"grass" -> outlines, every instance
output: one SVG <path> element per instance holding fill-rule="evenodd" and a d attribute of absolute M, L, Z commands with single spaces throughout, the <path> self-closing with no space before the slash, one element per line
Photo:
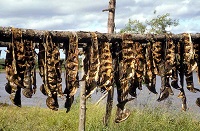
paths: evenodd
<path fill-rule="evenodd" d="M 108 127 L 105 127 L 102 122 L 105 111 L 105 106 L 103 105 L 95 106 L 88 102 L 87 107 L 86 130 L 89 131 L 161 131 L 159 130 L 166 131 L 200 131 L 200 119 L 199 115 L 193 114 L 187 112 L 173 111 L 169 111 L 160 107 L 152 108 L 147 107 L 143 108 L 131 108 L 131 116 L 124 122 L 118 124 L 114 123 L 114 120 L 116 108 L 115 107 L 112 113 L 111 121 Z M 0 104 L 0 130 L 12 130 L 19 131 L 23 130 L 30 131 L 34 131 L 38 130 L 43 131 L 73 131 L 78 130 L 79 110 L 79 104 L 74 104 L 70 112 L 65 114 L 65 109 L 61 109 L 58 111 L 53 111 L 46 108 L 36 107 L 24 107 L 20 108 L 13 106 L 5 104 Z"/>

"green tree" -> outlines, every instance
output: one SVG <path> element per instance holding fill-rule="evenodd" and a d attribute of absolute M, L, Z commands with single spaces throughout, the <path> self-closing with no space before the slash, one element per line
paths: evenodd
<path fill-rule="evenodd" d="M 133 20 L 129 19 L 128 23 L 124 26 L 126 27 L 122 29 L 121 28 L 120 33 L 126 32 L 129 33 L 138 33 L 143 34 L 147 33 L 158 34 L 162 34 L 167 32 L 167 27 L 175 26 L 173 27 L 175 27 L 179 25 L 179 20 L 175 19 L 171 19 L 169 13 L 165 13 L 167 14 L 159 15 L 156 16 L 150 20 L 146 20 L 145 22 L 141 22 L 138 20 Z M 154 15 L 156 15 L 156 11 L 154 11 Z"/>
<path fill-rule="evenodd" d="M 138 20 L 131 20 L 130 18 L 128 22 L 125 26 L 125 28 L 120 30 L 121 33 L 125 32 L 130 33 L 139 33 L 144 34 L 146 30 L 147 25 L 146 25 L 142 23 Z"/>

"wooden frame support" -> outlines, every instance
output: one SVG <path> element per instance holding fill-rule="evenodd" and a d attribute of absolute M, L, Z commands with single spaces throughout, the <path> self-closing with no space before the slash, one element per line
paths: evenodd
<path fill-rule="evenodd" d="M 19 28 L 22 32 L 22 37 L 25 38 L 31 39 L 34 43 L 39 43 L 43 40 L 42 39 L 47 31 L 51 33 L 53 37 L 52 41 L 55 42 L 61 43 L 65 43 L 69 38 L 69 36 L 71 36 L 73 32 L 71 31 L 53 31 L 43 30 L 25 29 Z M 159 35 L 145 34 L 146 35 L 138 34 L 132 34 L 132 37 L 133 41 L 144 42 L 144 43 L 149 41 L 153 39 L 155 40 L 164 41 L 166 38 L 166 36 L 162 34 L 163 35 Z M 6 42 L 11 42 L 12 36 L 11 38 L 12 30 L 11 32 L 12 27 L 0 27 L 0 47 L 4 47 L 8 46 L 8 43 Z M 104 36 L 106 36 L 110 42 L 115 41 L 121 41 L 122 37 L 123 34 L 112 34 L 106 33 L 94 32 L 96 33 L 99 40 L 104 39 L 103 35 Z M 88 30 L 88 32 L 84 31 L 79 31 L 75 32 L 77 33 L 79 41 L 79 43 L 88 43 L 91 39 L 91 34 Z M 179 40 L 182 38 L 182 34 L 173 34 L 172 37 L 173 40 Z M 195 33 L 197 34 L 191 34 L 192 40 L 196 39 L 200 39 L 200 33 Z"/>

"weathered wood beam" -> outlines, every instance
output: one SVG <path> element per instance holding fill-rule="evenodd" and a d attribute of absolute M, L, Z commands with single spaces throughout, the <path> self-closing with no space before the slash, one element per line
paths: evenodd
<path fill-rule="evenodd" d="M 21 29 L 23 36 L 23 38 L 27 38 L 33 40 L 33 42 L 38 43 L 42 41 L 42 39 L 47 31 L 51 33 L 53 37 L 53 41 L 55 42 L 64 43 L 69 40 L 69 36 L 74 32 L 70 31 L 56 31 L 40 30 L 30 29 L 26 29 L 18 28 Z M 132 34 L 132 39 L 135 41 L 145 42 L 150 40 L 152 39 L 161 40 L 161 41 L 165 40 L 166 36 L 164 35 L 160 35 L 144 34 L 146 35 L 138 34 Z M 5 42 L 10 42 L 12 37 L 11 38 L 12 30 L 11 32 L 12 27 L 1 27 L 0 25 L 0 41 Z M 122 36 L 122 34 L 112 34 L 96 32 L 99 40 L 104 39 L 103 35 L 104 36 L 106 36 L 110 42 L 115 41 L 117 41 L 121 40 Z M 82 31 L 78 31 L 76 32 L 79 38 L 79 43 L 88 43 L 91 39 L 91 37 L 90 32 Z M 178 40 L 182 38 L 182 34 L 173 34 L 172 37 L 173 40 Z M 200 33 L 195 33 L 197 34 L 191 34 L 192 39 L 194 40 L 196 39 L 200 39 Z"/>
<path fill-rule="evenodd" d="M 8 42 L 0 41 L 0 47 L 7 47 L 10 45 L 8 44 L 12 42 Z M 79 48 L 82 48 L 87 46 L 87 43 L 79 43 Z M 64 44 L 62 43 L 60 43 L 59 48 L 62 49 L 63 49 Z M 35 43 L 35 48 L 38 49 L 39 47 L 39 43 Z"/>

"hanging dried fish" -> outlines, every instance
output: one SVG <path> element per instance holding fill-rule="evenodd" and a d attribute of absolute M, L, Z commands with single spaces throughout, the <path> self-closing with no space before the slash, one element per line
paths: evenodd
<path fill-rule="evenodd" d="M 8 45 L 10 46 L 8 47 L 7 48 L 6 58 L 5 62 L 6 78 L 8 81 L 5 87 L 5 90 L 10 94 L 10 98 L 11 102 L 17 106 L 21 107 L 21 87 L 17 86 L 21 84 L 20 83 L 21 80 L 19 76 L 18 78 L 16 67 L 15 50 L 14 46 L 15 44 L 13 43 L 16 43 L 16 39 L 15 38 L 17 37 L 15 33 L 17 33 L 17 32 L 13 27 L 12 32 L 12 43 Z M 20 35 L 21 31 L 20 33 L 19 31 L 19 37 Z"/>
<path fill-rule="evenodd" d="M 154 73 L 157 75 L 161 75 L 160 70 L 162 70 L 158 68 L 160 67 L 162 66 L 160 66 L 163 60 L 162 57 L 163 52 L 162 47 L 162 42 L 159 41 L 155 42 L 153 41 L 152 47 L 153 61 Z"/>
<path fill-rule="evenodd" d="M 136 97 L 136 91 L 135 91 L 137 87 L 137 85 L 135 85 L 134 81 L 135 79 L 130 80 L 130 84 L 131 83 L 133 84 L 129 85 L 129 80 L 124 78 L 123 79 L 124 74 L 124 70 L 123 67 L 124 69 L 124 64 L 123 59 L 120 63 L 119 68 L 120 83 L 120 87 L 121 93 L 119 97 L 121 97 L 120 99 L 123 101 L 127 98 L 128 94 L 129 94 L 134 97 Z"/>
<path fill-rule="evenodd" d="M 17 48 L 19 53 L 20 53 L 19 50 L 20 48 L 23 54 L 22 35 L 22 34 L 21 30 L 13 28 L 12 29 L 12 42 L 9 46 L 8 49 L 9 49 L 6 56 L 6 62 L 5 60 L 6 68 L 6 73 L 7 71 L 6 77 L 8 81 L 7 86 L 6 84 L 6 89 L 9 94 L 10 92 L 10 99 L 12 103 L 20 107 L 21 107 L 21 87 L 23 87 L 21 78 L 20 78 L 19 74 L 19 70 L 17 70 L 17 61 L 16 57 L 17 53 Z M 22 46 L 22 48 L 19 47 Z"/>
<path fill-rule="evenodd" d="M 200 97 L 196 99 L 196 105 L 200 107 Z"/>
<path fill-rule="evenodd" d="M 40 89 L 43 94 L 48 96 L 47 100 L 46 98 L 46 103 L 47 107 L 53 110 L 58 110 L 59 105 L 58 104 L 57 96 L 63 96 L 61 82 L 62 82 L 61 75 L 61 69 L 60 56 L 58 44 L 52 42 L 52 34 L 51 34 L 48 32 L 47 31 L 44 38 L 44 42 L 46 43 L 40 43 L 39 48 L 38 60 L 38 64 L 40 72 L 40 76 L 42 77 L 44 85 L 43 83 L 40 88 Z"/>
<path fill-rule="evenodd" d="M 152 49 L 152 43 L 150 42 L 148 42 L 145 48 L 146 49 L 145 52 L 145 60 L 146 62 L 144 64 L 144 81 L 147 87 L 152 93 L 157 94 L 156 87 L 155 88 L 156 84 L 156 76 L 153 69 L 153 59 L 152 52 L 151 47 Z"/>
<path fill-rule="evenodd" d="M 38 59 L 38 63 L 39 73 L 42 79 L 42 80 L 44 84 L 45 82 L 45 72 L 46 66 L 45 68 L 46 64 L 45 66 L 46 59 L 45 61 L 46 55 L 45 50 L 44 43 L 39 43 L 39 48 Z M 40 87 L 40 91 L 45 95 L 47 95 L 46 89 L 48 92 L 50 96 L 50 92 L 47 87 L 45 90 L 44 85 L 43 83 L 42 85 Z M 44 42 L 46 41 L 44 40 L 43 40 Z"/>
<path fill-rule="evenodd" d="M 183 50 L 184 50 L 182 54 L 183 54 L 183 60 L 184 58 L 183 64 L 184 62 L 182 69 L 184 66 L 185 70 L 184 68 L 184 73 L 186 77 L 187 89 L 190 91 L 195 93 L 196 92 L 200 90 L 196 88 L 194 88 L 193 79 L 193 73 L 192 73 L 194 69 L 195 69 L 197 65 L 198 67 L 197 71 L 198 73 L 198 77 L 200 73 L 199 68 L 199 58 L 200 54 L 199 50 L 200 48 L 199 44 L 195 42 L 193 44 L 190 34 L 186 33 L 184 33 L 183 36 L 183 38 L 181 42 L 182 42 L 182 46 L 184 44 L 182 51 Z M 196 103 L 199 107 L 200 105 L 200 98 L 197 98 Z"/>
<path fill-rule="evenodd" d="M 169 96 L 168 88 L 166 88 L 166 79 L 164 65 L 164 58 L 163 60 L 164 56 L 162 55 L 166 55 L 163 52 L 163 47 L 164 49 L 162 42 L 158 41 L 155 42 L 153 39 L 152 44 L 152 51 L 153 61 L 153 65 L 154 73 L 157 75 L 161 76 L 161 85 L 159 98 L 156 100 L 161 101 L 165 99 Z"/>
<path fill-rule="evenodd" d="M 175 62 L 173 67 L 172 68 L 171 77 L 172 83 L 171 81 L 171 86 L 176 89 L 180 90 L 181 87 L 179 87 L 178 82 L 178 70 L 180 70 L 180 64 L 182 63 L 180 63 L 182 55 L 181 57 L 181 49 L 180 51 L 181 47 L 181 43 L 179 42 L 174 42 L 174 47 L 175 45 L 174 49 L 175 47 L 174 51 L 175 49 L 175 57 L 174 62 Z"/>
<path fill-rule="evenodd" d="M 121 87 L 122 88 L 118 89 L 122 91 L 118 91 L 118 101 L 116 114 L 115 121 L 117 123 L 119 123 L 127 119 L 130 115 L 130 110 L 125 108 L 125 104 L 129 101 L 133 100 L 135 98 L 131 98 L 127 99 L 127 97 L 129 89 L 128 81 L 121 81 L 120 83 Z"/>
<path fill-rule="evenodd" d="M 138 82 L 138 79 L 136 79 L 136 71 L 135 73 L 136 67 L 136 55 L 135 50 L 136 52 L 136 47 L 132 39 L 132 36 L 129 34 L 123 34 L 122 37 L 121 49 L 122 49 L 121 53 L 122 61 L 120 63 L 120 68 L 119 66 L 121 76 L 120 80 L 122 92 L 123 99 L 125 99 L 128 94 L 128 92 L 131 96 L 136 97 L 136 88 L 139 88 L 139 84 L 135 84 Z M 128 86 L 126 85 L 130 82 L 131 83 L 129 87 L 129 84 Z M 139 77 L 139 74 L 138 75 Z"/>
<path fill-rule="evenodd" d="M 119 72 L 114 74 L 116 74 L 115 77 L 118 76 L 118 78 L 114 78 L 120 80 L 117 85 L 121 87 L 117 87 L 118 97 L 118 101 L 116 115 L 115 122 L 118 123 L 123 121 L 127 119 L 130 114 L 130 112 L 129 110 L 125 108 L 125 104 L 129 101 L 132 100 L 137 97 L 136 90 L 136 88 L 139 88 L 139 80 L 141 75 L 140 74 L 140 70 L 139 69 L 136 76 L 136 74 L 135 69 L 136 71 L 136 65 L 135 67 L 136 61 L 136 56 L 134 52 L 136 49 L 136 48 L 133 42 L 132 37 L 130 34 L 123 34 L 122 38 L 121 49 L 122 49 L 121 53 L 117 53 L 122 55 L 120 55 L 118 61 L 119 65 L 118 66 L 118 70 L 114 70 Z M 133 97 L 129 98 L 128 99 L 128 95 L 129 94 Z M 138 62 L 140 58 L 139 54 L 138 53 Z M 141 65 L 137 68 L 140 69 Z M 139 79 L 137 79 L 137 76 L 138 76 Z"/>
<path fill-rule="evenodd" d="M 121 79 L 123 74 L 123 70 L 121 64 L 122 59 L 122 55 L 121 48 L 122 50 L 121 43 L 119 42 L 113 42 L 112 44 L 112 48 L 110 49 L 113 49 L 112 52 L 113 65 L 114 73 L 114 80 L 117 87 L 117 102 L 118 100 L 116 115 L 115 122 L 118 123 L 123 121 L 127 119 L 130 114 L 130 112 L 129 110 L 125 108 L 125 104 L 129 101 L 135 98 L 127 99 L 127 95 L 129 92 L 130 94 L 129 89 L 128 81 L 123 81 L 122 84 L 120 79 Z"/>
<path fill-rule="evenodd" d="M 196 88 L 195 89 L 193 82 L 193 72 L 197 66 L 197 64 L 195 60 L 194 55 L 195 54 L 193 44 L 191 39 L 191 35 L 189 33 L 185 33 L 183 34 L 184 50 L 184 55 L 183 53 L 184 60 L 185 74 L 186 78 L 187 88 L 189 91 L 194 93 L 198 91 L 200 90 Z"/>
<path fill-rule="evenodd" d="M 113 78 L 113 73 L 112 60 L 112 56 L 110 47 L 110 43 L 109 43 L 107 38 L 106 36 L 102 36 L 102 40 L 100 44 L 100 62 L 99 83 L 99 87 L 101 88 L 102 92 L 110 90 L 112 86 Z"/>
<path fill-rule="evenodd" d="M 122 65 L 122 61 L 118 63 L 114 63 L 115 65 L 115 74 L 114 76 L 117 87 L 117 92 L 118 98 L 117 96 L 118 101 L 116 114 L 115 121 L 117 123 L 119 123 L 127 119 L 130 115 L 130 110 L 125 108 L 125 104 L 130 101 L 136 98 L 136 91 L 134 91 L 135 87 L 135 84 L 129 85 L 129 81 L 127 80 L 122 80 L 123 72 Z M 128 93 L 133 96 L 132 98 L 128 98 Z M 119 60 L 121 59 L 117 58 L 119 59 L 114 62 L 120 61 Z"/>
<path fill-rule="evenodd" d="M 196 42 L 195 40 L 194 45 L 194 53 L 195 51 L 194 57 L 196 64 L 197 62 L 197 67 L 196 71 L 197 71 L 198 82 L 200 83 L 200 45 L 197 40 Z"/>
<path fill-rule="evenodd" d="M 65 75 L 66 83 L 66 87 L 64 91 L 64 94 L 66 94 L 66 97 L 65 108 L 67 108 L 67 112 L 69 111 L 73 102 L 75 93 L 76 93 L 77 89 L 79 85 L 78 78 L 78 56 L 79 52 L 78 47 L 78 38 L 77 34 L 73 33 L 69 38 L 69 46 L 65 48 L 66 58 L 65 68 L 66 72 Z"/>
<path fill-rule="evenodd" d="M 84 75 L 82 79 L 81 80 L 81 81 L 85 81 L 86 90 L 89 86 L 89 69 L 90 63 L 89 59 L 90 57 L 90 53 L 87 53 L 91 51 L 90 50 L 89 46 L 87 46 L 83 48 L 84 56 L 83 63 L 84 71 Z"/>
<path fill-rule="evenodd" d="M 180 89 L 180 92 L 178 96 L 180 99 L 181 97 L 182 103 L 182 110 L 186 111 L 187 107 L 187 100 L 184 89 L 183 86 L 184 88 L 184 71 L 185 73 L 184 64 L 184 42 L 181 41 L 183 40 L 180 41 L 176 44 L 177 46 L 176 64 L 176 68 L 177 70 L 173 70 L 175 71 L 174 76 L 176 80 L 177 75 L 176 77 L 176 73 L 178 69 L 179 72 L 180 82 L 180 86 L 181 84 L 179 91 Z M 179 88 L 178 84 L 174 85 L 178 87 L 175 88 Z"/>
<path fill-rule="evenodd" d="M 8 81 L 8 82 L 5 87 L 6 91 L 10 94 L 10 98 L 13 103 L 18 106 L 21 106 L 21 88 L 25 89 L 23 91 L 24 96 L 28 98 L 31 98 L 33 93 L 33 89 L 35 89 L 36 89 L 36 82 L 32 81 L 31 79 L 35 78 L 33 74 L 33 73 L 30 72 L 34 69 L 35 61 L 34 62 L 35 55 L 34 48 L 32 44 L 34 44 L 27 39 L 23 41 L 22 35 L 22 31 L 20 29 L 12 28 L 12 43 L 9 45 L 8 50 L 6 55 L 6 59 L 5 63 L 6 67 L 6 73 L 7 71 L 6 77 Z M 27 33 L 32 33 L 32 30 L 27 30 Z M 34 85 L 34 86 L 32 89 L 32 85 Z"/>
<path fill-rule="evenodd" d="M 123 78 L 121 78 L 125 80 L 128 79 L 126 80 L 130 79 L 134 79 L 135 75 L 135 55 L 134 50 L 135 52 L 134 44 L 132 39 L 132 35 L 128 34 L 123 34 L 122 39 L 122 51 L 123 67 L 124 72 L 123 74 Z"/>
<path fill-rule="evenodd" d="M 167 34 L 166 37 L 166 47 L 167 45 L 166 49 L 166 53 L 165 64 L 165 69 L 167 74 L 165 74 L 169 77 L 173 76 L 172 75 L 171 72 L 172 74 L 172 70 L 175 66 L 175 55 L 176 57 L 175 52 L 175 44 L 173 42 L 172 38 L 172 34 Z"/>
<path fill-rule="evenodd" d="M 169 83 L 169 74 L 166 73 L 169 73 L 171 71 L 172 65 L 174 61 L 173 60 L 173 56 L 172 56 L 174 53 L 172 45 L 171 47 L 172 42 L 168 40 L 165 44 L 160 42 L 155 42 L 153 45 L 154 48 L 153 53 L 155 66 L 153 67 L 157 70 L 154 70 L 156 73 L 157 74 L 161 76 L 161 85 L 159 98 L 156 100 L 161 101 L 165 99 L 170 95 L 172 95 L 174 94 Z"/>
<path fill-rule="evenodd" d="M 165 63 L 164 67 L 165 77 L 165 86 L 168 90 L 169 94 L 172 95 L 174 94 L 172 90 L 169 82 L 169 78 L 173 77 L 172 76 L 172 70 L 175 66 L 175 46 L 172 39 L 172 34 L 166 34 L 166 46 L 165 51 L 166 49 L 165 53 L 166 52 L 164 60 L 165 60 L 164 65 Z"/>
<path fill-rule="evenodd" d="M 135 68 L 135 78 L 134 82 L 135 80 L 137 84 L 138 82 L 137 87 L 138 89 L 142 90 L 142 86 L 143 74 L 144 70 L 145 56 L 145 51 L 142 44 L 138 42 L 135 42 L 135 54 L 136 52 L 135 59 L 135 63 L 136 61 Z"/>
<path fill-rule="evenodd" d="M 195 57 L 194 55 L 195 59 L 196 63 L 197 61 L 197 68 L 198 66 L 197 70 L 197 74 L 199 84 L 200 82 L 200 44 L 197 42 L 199 41 L 195 42 L 194 43 Z M 196 99 L 196 103 L 200 108 L 200 97 Z"/>
<path fill-rule="evenodd" d="M 26 39 L 25 41 L 24 39 L 24 48 L 25 52 L 24 50 L 25 62 L 26 60 L 25 64 L 26 68 L 23 75 L 24 75 L 23 80 L 24 90 L 22 91 L 23 95 L 27 97 L 27 98 L 31 98 L 33 93 L 37 92 L 36 91 L 37 86 L 36 85 L 36 74 L 35 59 L 35 55 L 36 55 L 35 51 L 35 47 L 34 43 L 30 40 Z M 33 31 L 31 30 L 27 30 L 27 33 L 32 34 L 33 34 Z"/>
<path fill-rule="evenodd" d="M 89 48 L 89 52 L 86 53 L 89 53 L 89 69 L 88 76 L 89 74 L 88 80 L 86 85 L 89 85 L 87 86 L 86 87 L 86 98 L 87 98 L 94 92 L 97 87 L 97 85 L 99 78 L 99 70 L 100 66 L 99 55 L 98 43 L 97 34 L 92 32 L 91 35 L 91 39 L 92 37 L 90 47 L 87 48 Z"/>

